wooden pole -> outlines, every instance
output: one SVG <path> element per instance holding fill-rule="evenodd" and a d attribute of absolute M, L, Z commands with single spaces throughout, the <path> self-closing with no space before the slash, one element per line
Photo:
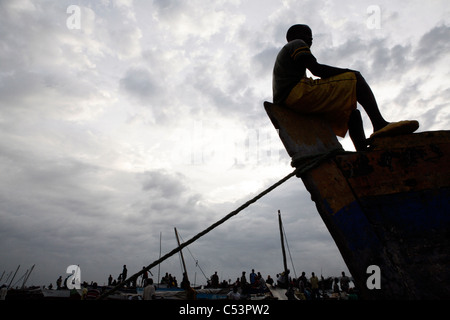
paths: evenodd
<path fill-rule="evenodd" d="M 29 277 L 35 266 L 36 265 L 33 265 L 30 270 L 27 274 L 24 280 L 22 285 L 22 289 L 24 288 L 27 281 Z"/>
<path fill-rule="evenodd" d="M 180 253 L 182 261 L 184 271 L 186 278 L 186 280 L 188 280 L 188 276 L 185 263 L 183 255 L 182 250 L 180 250 Z M 180 245 L 180 243 L 178 233 L 176 228 L 174 228 L 175 233 L 178 245 L 179 247 Z"/>
<path fill-rule="evenodd" d="M 161 244 L 162 238 L 162 234 L 160 231 L 160 239 L 159 243 L 160 241 L 159 245 L 160 243 L 159 254 L 159 260 L 161 257 Z M 159 288 L 160 280 L 160 264 L 158 264 L 158 286 Z"/>
<path fill-rule="evenodd" d="M 12 283 L 12 282 L 14 279 L 16 275 L 18 270 L 19 270 L 20 266 L 19 264 L 10 282 L 8 286 L 8 290 L 9 289 Z"/>
<path fill-rule="evenodd" d="M 288 270 L 287 265 L 285 248 L 284 243 L 283 229 L 282 225 L 281 214 L 280 210 L 278 210 L 279 225 L 280 231 L 281 243 L 283 258 L 283 263 L 286 281 L 286 285 L 288 285 Z"/>
<path fill-rule="evenodd" d="M 291 178 L 298 174 L 298 168 L 291 173 L 286 176 L 279 181 L 269 187 L 265 190 L 234 210 L 218 221 L 214 223 L 207 228 L 174 249 L 138 272 L 132 277 L 142 275 L 146 270 L 149 270 L 162 262 L 197 240 L 213 230 L 231 218 L 235 216 L 243 210 L 263 197 L 278 187 Z M 101 300 L 105 298 L 122 287 L 123 287 L 126 281 L 122 281 L 110 290 L 105 292 L 97 299 Z"/>

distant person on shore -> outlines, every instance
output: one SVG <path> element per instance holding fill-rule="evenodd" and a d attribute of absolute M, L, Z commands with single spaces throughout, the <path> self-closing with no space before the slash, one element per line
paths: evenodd
<path fill-rule="evenodd" d="M 274 282 L 273 277 L 272 279 L 270 275 L 268 275 L 266 281 L 267 284 L 273 285 Z"/>
<path fill-rule="evenodd" d="M 340 280 L 340 284 L 341 290 L 347 293 L 349 292 L 349 285 L 350 279 L 345 274 L 345 272 L 342 272 L 342 276 Z"/>
<path fill-rule="evenodd" d="M 339 279 L 336 277 L 335 276 L 333 288 L 333 293 L 340 293 L 339 284 L 338 286 L 339 282 Z"/>
<path fill-rule="evenodd" d="M 161 284 L 165 284 L 168 285 L 169 283 L 169 275 L 166 271 L 165 277 L 164 275 L 161 280 Z"/>
<path fill-rule="evenodd" d="M 143 270 L 145 270 L 143 273 L 142 275 L 141 286 L 145 286 L 146 281 L 148 278 L 148 271 L 146 270 L 145 269 L 145 266 L 143 266 Z"/>
<path fill-rule="evenodd" d="M 314 299 L 318 299 L 319 297 L 319 280 L 317 276 L 316 276 L 314 272 L 312 272 L 312 275 L 310 279 L 312 294 L 312 298 Z"/>
<path fill-rule="evenodd" d="M 146 278 L 144 284 L 145 285 L 143 293 L 143 300 L 155 300 L 156 294 L 156 289 L 153 283 L 153 279 L 151 278 Z"/>
<path fill-rule="evenodd" d="M 304 270 L 298 280 L 298 284 L 301 292 L 304 293 L 304 290 L 307 285 L 307 280 Z"/>
<path fill-rule="evenodd" d="M 281 273 L 277 279 L 277 286 L 282 287 L 280 288 L 288 289 L 289 283 L 289 275 L 290 271 L 289 269 L 284 272 Z"/>
<path fill-rule="evenodd" d="M 89 288 L 86 294 L 86 300 L 96 300 L 101 294 L 100 289 L 99 291 L 98 286 L 96 282 L 95 281 L 90 289 Z"/>
<path fill-rule="evenodd" d="M 122 281 L 125 281 L 127 278 L 127 270 L 126 265 L 123 265 L 122 276 Z"/>
<path fill-rule="evenodd" d="M 290 300 L 296 300 L 295 296 L 295 292 L 293 286 L 291 285 L 289 285 L 287 290 L 285 294 L 289 301 Z"/>
<path fill-rule="evenodd" d="M 233 286 L 232 292 L 231 290 L 227 295 L 227 299 L 232 300 L 240 300 L 241 298 L 239 291 L 238 293 L 238 288 L 237 286 Z"/>
<path fill-rule="evenodd" d="M 181 288 L 186 290 L 190 288 L 190 281 L 188 280 L 188 276 L 186 272 L 183 273 L 183 278 L 181 284 Z"/>
<path fill-rule="evenodd" d="M 6 296 L 7 296 L 8 289 L 6 285 L 2 285 L 0 291 L 0 300 L 6 300 Z"/>
<path fill-rule="evenodd" d="M 240 288 L 241 287 L 240 278 L 239 277 L 235 280 L 237 281 L 233 284 L 236 286 Z"/>
<path fill-rule="evenodd" d="M 217 274 L 217 271 L 215 271 L 215 272 L 211 277 L 211 284 L 212 288 L 218 288 L 219 284 L 219 278 Z"/>
<path fill-rule="evenodd" d="M 250 278 L 250 284 L 253 285 L 256 280 L 256 276 L 257 276 L 254 269 L 252 269 L 252 271 L 249 276 Z"/>
<path fill-rule="evenodd" d="M 81 300 L 86 300 L 86 296 L 88 291 L 88 286 L 86 282 L 83 282 L 82 294 L 81 295 Z"/>
<path fill-rule="evenodd" d="M 241 288 L 243 288 L 247 285 L 246 274 L 245 276 L 246 272 L 244 271 L 243 270 L 240 281 Z"/>
<path fill-rule="evenodd" d="M 56 280 L 57 290 L 60 290 L 61 289 L 62 281 L 62 276 L 61 276 Z"/>
<path fill-rule="evenodd" d="M 263 292 L 267 289 L 266 282 L 263 277 L 259 274 L 258 276 L 257 274 L 257 280 L 254 282 L 257 283 L 257 288 L 258 288 L 260 292 Z"/>

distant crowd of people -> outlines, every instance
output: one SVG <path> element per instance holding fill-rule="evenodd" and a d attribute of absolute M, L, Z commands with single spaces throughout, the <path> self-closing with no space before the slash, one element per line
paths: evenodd
<path fill-rule="evenodd" d="M 247 278 L 246 271 L 242 271 L 241 276 L 236 278 L 234 282 L 230 279 L 220 281 L 217 271 L 207 280 L 206 288 L 229 288 L 228 299 L 239 300 L 243 299 L 250 294 L 261 294 L 269 290 L 268 285 L 281 288 L 286 289 L 286 295 L 288 299 L 299 299 L 312 300 L 326 298 L 330 293 L 338 296 L 342 294 L 349 295 L 355 294 L 354 288 L 350 288 L 351 279 L 343 271 L 340 278 L 330 278 L 324 279 L 322 275 L 320 281 L 313 271 L 308 279 L 304 271 L 299 278 L 292 278 L 289 270 L 277 274 L 273 279 L 269 274 L 265 279 L 261 274 L 252 269 Z M 115 280 L 110 273 L 108 280 L 108 287 L 115 286 L 125 280 L 124 287 L 131 288 L 139 287 L 144 288 L 143 295 L 143 299 L 150 300 L 155 297 L 156 288 L 152 278 L 149 278 L 149 271 L 144 267 L 139 276 L 132 277 L 128 280 L 128 271 L 126 265 L 123 265 L 122 271 Z M 181 288 L 187 290 L 193 290 L 186 274 L 183 274 L 183 278 L 179 286 L 176 276 L 166 273 L 161 279 L 159 284 L 168 288 Z M 101 291 L 96 282 L 92 282 L 89 286 L 85 281 L 82 285 L 82 294 L 81 299 L 95 299 L 101 295 Z M 56 282 L 57 290 L 67 288 L 67 278 L 63 281 L 61 275 Z M 293 297 L 296 293 L 297 298 Z M 49 288 L 52 289 L 51 283 Z"/>
<path fill-rule="evenodd" d="M 297 278 L 291 278 L 289 270 L 276 275 L 274 280 L 269 274 L 265 280 L 260 272 L 256 272 L 253 268 L 248 278 L 245 271 L 232 283 L 230 279 L 228 282 L 224 280 L 220 282 L 216 271 L 208 282 L 208 287 L 217 288 L 232 288 L 228 295 L 229 299 L 239 300 L 251 293 L 262 293 L 268 290 L 267 284 L 276 287 L 287 289 L 286 293 L 287 299 L 300 299 L 309 300 L 324 299 L 330 297 L 329 295 L 352 295 L 356 299 L 356 293 L 353 287 L 350 288 L 351 279 L 343 272 L 340 278 L 335 277 L 334 279 L 330 277 L 325 280 L 322 275 L 320 280 L 314 272 L 311 273 L 311 277 L 307 278 L 305 272 L 302 272 L 301 276 Z M 298 298 L 293 297 L 297 293 Z"/>
<path fill-rule="evenodd" d="M 334 298 L 357 299 L 357 294 L 355 289 L 350 286 L 351 279 L 343 271 L 340 278 L 336 277 L 334 278 L 330 277 L 326 279 L 323 276 L 319 279 L 313 271 L 309 280 L 306 276 L 305 272 L 302 272 L 301 276 L 295 279 L 289 276 L 289 270 L 287 270 L 287 274 L 283 273 L 277 276 L 277 286 L 287 289 L 286 296 L 287 294 L 288 299 L 298 299 L 294 297 L 296 289 L 298 293 L 297 297 L 302 300 L 312 300 Z"/>

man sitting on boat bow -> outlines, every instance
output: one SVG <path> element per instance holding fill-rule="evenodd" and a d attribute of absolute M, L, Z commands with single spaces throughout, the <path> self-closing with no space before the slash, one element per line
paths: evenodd
<path fill-rule="evenodd" d="M 380 113 L 374 94 L 362 75 L 358 71 L 333 67 L 318 63 L 316 59 L 312 54 L 310 48 L 312 44 L 312 32 L 308 25 L 297 24 L 289 28 L 286 37 L 288 43 L 282 48 L 277 57 L 273 72 L 273 102 L 278 105 L 283 105 L 300 113 L 307 114 L 319 114 L 328 122 L 337 136 L 344 137 L 348 131 L 357 151 L 367 149 L 368 142 L 365 136 L 361 115 L 357 108 L 357 101 L 364 108 L 373 126 L 374 132 L 371 137 L 412 133 L 419 128 L 419 123 L 414 121 L 387 122 Z M 306 78 L 306 69 L 316 76 L 321 79 Z"/>

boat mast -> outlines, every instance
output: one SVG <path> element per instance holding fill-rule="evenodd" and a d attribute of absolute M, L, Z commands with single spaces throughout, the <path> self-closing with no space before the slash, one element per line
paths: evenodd
<path fill-rule="evenodd" d="M 286 278 L 286 285 L 288 285 L 288 278 L 289 280 L 288 271 L 286 257 L 286 255 L 284 243 L 283 229 L 282 225 L 281 214 L 280 210 L 278 210 L 278 216 L 280 233 L 281 243 L 283 258 L 284 273 Z"/>
<path fill-rule="evenodd" d="M 14 279 L 16 275 L 18 270 L 19 270 L 20 266 L 19 264 L 9 284 L 7 288 L 9 289 L 12 283 L 12 282 Z"/>
<path fill-rule="evenodd" d="M 34 263 L 30 270 L 29 273 L 27 269 L 27 273 L 25 274 L 25 278 L 24 280 L 21 288 L 24 289 L 26 283 L 29 277 L 35 266 Z"/>
<path fill-rule="evenodd" d="M 159 260 L 161 257 L 161 245 L 162 237 L 162 233 L 160 232 L 159 250 Z M 159 288 L 160 280 L 160 264 L 158 264 L 158 286 Z"/>
<path fill-rule="evenodd" d="M 179 250 L 183 266 L 184 271 L 186 278 L 186 280 L 188 280 L 188 276 L 185 263 L 183 255 L 182 250 Z M 179 239 L 178 233 L 176 228 L 174 228 L 175 233 L 178 245 L 179 246 L 181 245 Z"/>

